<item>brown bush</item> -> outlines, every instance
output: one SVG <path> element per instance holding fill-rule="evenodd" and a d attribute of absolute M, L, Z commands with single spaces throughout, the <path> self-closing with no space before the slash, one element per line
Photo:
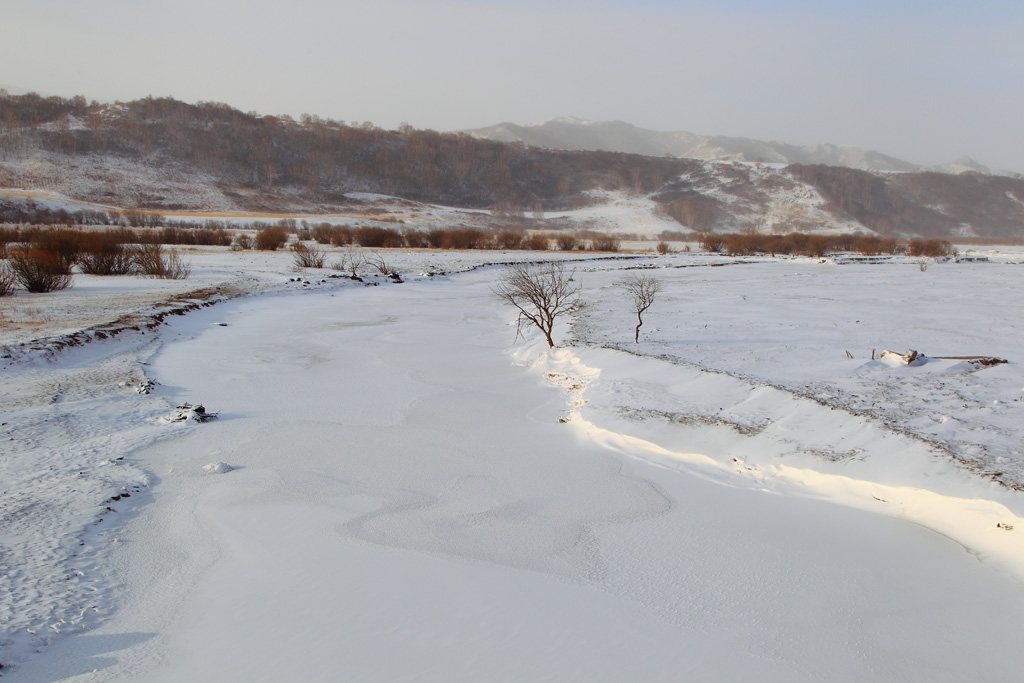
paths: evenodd
<path fill-rule="evenodd" d="M 563 251 L 571 251 L 577 249 L 579 245 L 578 239 L 573 235 L 567 235 L 563 234 L 558 236 L 555 241 L 558 250 Z"/>
<path fill-rule="evenodd" d="M 433 248 L 440 248 L 444 245 L 446 232 L 445 230 L 437 229 L 433 229 L 428 232 L 426 236 L 430 247 Z"/>
<path fill-rule="evenodd" d="M 288 239 L 288 233 L 282 228 L 278 226 L 272 226 L 264 228 L 257 232 L 254 241 L 254 245 L 257 250 L 268 251 L 275 251 L 284 246 Z"/>
<path fill-rule="evenodd" d="M 191 273 L 191 264 L 187 261 L 177 252 L 170 252 L 164 259 L 163 273 L 159 277 L 166 279 L 171 279 L 180 280 L 187 279 Z"/>
<path fill-rule="evenodd" d="M 353 240 L 361 246 L 368 248 L 396 248 L 401 247 L 405 244 L 402 236 L 397 230 L 390 228 L 368 226 L 358 228 L 352 233 Z"/>
<path fill-rule="evenodd" d="M 133 249 L 123 242 L 125 236 L 122 232 L 87 232 L 82 234 L 80 245 L 81 249 L 78 259 L 78 263 L 84 273 L 95 275 L 125 275 L 133 271 Z"/>
<path fill-rule="evenodd" d="M 591 245 L 592 251 L 611 252 L 618 252 L 620 248 L 620 243 L 618 239 L 610 236 L 602 236 L 592 240 Z"/>
<path fill-rule="evenodd" d="M 406 245 L 411 248 L 426 248 L 430 246 L 430 244 L 427 233 L 417 230 L 408 230 L 403 233 L 403 235 Z"/>
<path fill-rule="evenodd" d="M 863 255 L 872 256 L 886 254 L 901 254 L 904 248 L 902 244 L 894 238 L 883 238 L 871 235 L 857 237 L 853 245 L 853 250 Z"/>
<path fill-rule="evenodd" d="M 318 246 L 308 246 L 300 242 L 294 242 L 291 247 L 294 263 L 297 268 L 323 268 L 325 263 L 326 255 L 325 251 Z"/>
<path fill-rule="evenodd" d="M 65 262 L 61 256 L 50 251 L 29 246 L 31 247 L 18 247 L 9 249 L 10 267 L 16 281 L 29 292 L 40 293 L 65 289 L 71 285 L 72 281 L 71 265 Z"/>
<path fill-rule="evenodd" d="M 341 226 L 336 226 L 332 232 L 331 244 L 338 246 L 346 246 L 352 244 L 352 229 L 346 225 Z"/>
<path fill-rule="evenodd" d="M 670 249 L 669 245 L 666 241 L 662 241 L 657 244 L 656 249 L 657 253 L 661 255 L 665 255 L 669 253 Z"/>
<path fill-rule="evenodd" d="M 332 243 L 336 228 L 328 223 L 324 222 L 319 224 L 312 228 L 310 235 L 318 244 L 325 245 Z"/>
<path fill-rule="evenodd" d="M 147 244 L 141 246 L 135 252 L 133 256 L 133 265 L 136 271 L 140 274 L 155 277 L 159 277 L 163 271 L 163 247 L 159 244 Z"/>
<path fill-rule="evenodd" d="M 502 249 L 512 250 L 520 248 L 524 239 L 524 235 L 521 231 L 513 230 L 502 230 L 496 235 L 495 240 L 498 247 Z"/>
<path fill-rule="evenodd" d="M 16 228 L 0 227 L 0 258 L 6 258 L 7 248 L 8 244 L 20 242 L 20 231 Z"/>
<path fill-rule="evenodd" d="M 191 272 L 191 265 L 176 252 L 165 253 L 161 244 L 150 244 L 141 246 L 133 253 L 133 265 L 137 272 L 144 275 L 164 279 L 187 279 Z"/>
<path fill-rule="evenodd" d="M 80 255 L 82 233 L 81 229 L 59 228 L 50 228 L 48 229 L 35 229 L 29 233 L 29 242 L 33 248 L 48 252 L 59 260 L 63 269 L 69 271 Z"/>
<path fill-rule="evenodd" d="M 159 231 L 158 241 L 163 244 L 174 245 L 199 245 L 228 246 L 233 242 L 230 234 L 223 228 L 189 227 L 177 227 L 173 226 L 164 228 Z"/>
<path fill-rule="evenodd" d="M 522 243 L 522 248 L 526 250 L 541 251 L 548 251 L 550 247 L 549 237 L 541 234 L 535 234 L 525 238 Z"/>
<path fill-rule="evenodd" d="M 947 256 L 953 253 L 953 246 L 947 241 L 939 239 L 930 239 L 914 238 L 910 240 L 908 247 L 908 254 L 912 256 L 935 257 L 940 257 Z"/>
<path fill-rule="evenodd" d="M 459 228 L 443 231 L 441 247 L 445 249 L 473 249 L 482 248 L 485 240 L 484 234 L 481 230 L 473 228 Z"/>
<path fill-rule="evenodd" d="M 253 249 L 254 245 L 254 240 L 252 236 L 245 232 L 238 233 L 232 242 L 231 247 L 233 251 L 248 250 Z"/>
<path fill-rule="evenodd" d="M 726 240 L 720 235 L 709 232 L 702 232 L 699 237 L 701 249 L 713 253 L 725 253 L 726 249 Z"/>
<path fill-rule="evenodd" d="M 5 262 L 0 262 L 0 297 L 9 296 L 13 294 L 16 284 L 16 280 L 15 275 L 10 266 Z"/>

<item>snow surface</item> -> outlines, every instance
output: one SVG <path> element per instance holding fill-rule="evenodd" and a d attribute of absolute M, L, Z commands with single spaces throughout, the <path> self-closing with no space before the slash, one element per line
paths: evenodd
<path fill-rule="evenodd" d="M 588 307 L 557 330 L 562 347 L 549 351 L 533 333 L 516 344 L 514 316 L 489 291 L 501 273 L 494 254 L 394 253 L 407 282 L 372 286 L 324 277 L 331 271 L 290 272 L 284 256 L 210 252 L 197 271 L 212 282 L 252 280 L 237 292 L 264 292 L 167 317 L 158 325 L 61 349 L 51 342 L 14 346 L 4 364 L 0 436 L 10 439 L 0 464 L 0 672 L 13 681 L 350 680 L 1017 680 L 1024 658 L 1016 639 L 1024 623 L 1024 499 L 1013 487 L 1022 483 L 1022 411 L 1020 253 L 989 253 L 990 264 L 932 263 L 924 272 L 909 258 L 847 265 L 806 259 L 737 260 L 696 254 L 576 263 Z M 659 277 L 665 286 L 633 345 L 631 310 L 617 282 L 636 272 Z M 1000 355 L 1011 363 L 981 369 L 942 359 L 907 368 L 870 360 L 872 348 L 940 355 Z M 219 414 L 213 423 L 171 422 L 166 418 L 187 401 Z M 153 280 L 124 281 L 117 287 L 146 288 Z"/>

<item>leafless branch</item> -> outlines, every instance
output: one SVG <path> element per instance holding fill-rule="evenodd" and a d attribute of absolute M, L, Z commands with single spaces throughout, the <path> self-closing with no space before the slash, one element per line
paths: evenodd
<path fill-rule="evenodd" d="M 492 290 L 499 298 L 519 311 L 519 319 L 517 323 L 517 339 L 520 331 L 518 327 L 524 320 L 530 322 L 541 331 L 550 347 L 554 347 L 552 336 L 555 321 L 561 316 L 578 310 L 581 305 L 579 294 L 581 287 L 573 278 L 575 270 L 568 270 L 561 262 L 539 266 L 531 266 L 520 264 L 509 266 L 502 276 L 500 281 Z"/>
<path fill-rule="evenodd" d="M 618 284 L 623 287 L 632 299 L 638 319 L 638 324 L 635 329 L 635 343 L 638 343 L 640 328 L 643 324 L 642 315 L 654 302 L 656 295 L 662 290 L 662 282 L 648 275 L 642 275 L 630 274 Z"/>

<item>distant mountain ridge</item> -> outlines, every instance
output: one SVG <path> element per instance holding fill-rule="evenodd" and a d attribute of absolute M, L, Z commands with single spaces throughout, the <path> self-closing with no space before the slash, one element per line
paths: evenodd
<path fill-rule="evenodd" d="M 641 128 L 622 121 L 594 122 L 574 117 L 564 117 L 528 125 L 504 123 L 463 132 L 477 138 L 506 142 L 520 142 L 531 146 L 580 151 L 604 151 L 718 161 L 753 162 L 838 166 L 874 172 L 912 172 L 929 171 L 956 174 L 966 171 L 1015 177 L 1020 175 L 1011 172 L 994 170 L 967 157 L 939 166 L 927 167 L 861 147 L 825 143 L 807 146 L 799 146 L 777 141 L 768 142 L 744 137 L 706 136 L 684 131 L 662 132 Z"/>

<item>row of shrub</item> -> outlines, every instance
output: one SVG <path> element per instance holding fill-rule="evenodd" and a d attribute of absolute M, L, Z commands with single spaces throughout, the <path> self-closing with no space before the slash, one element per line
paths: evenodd
<path fill-rule="evenodd" d="M 232 241 L 231 234 L 221 227 L 215 228 L 192 228 L 170 227 L 154 229 L 133 229 L 121 227 L 99 230 L 85 230 L 78 228 L 46 228 L 34 226 L 26 228 L 10 227 L 0 227 L 0 259 L 8 244 L 17 243 L 35 244 L 46 247 L 60 242 L 62 250 L 76 251 L 86 248 L 91 241 L 113 239 L 123 244 L 207 245 L 212 246 L 229 246 Z"/>
<path fill-rule="evenodd" d="M 126 230 L 91 231 L 62 228 L 44 230 L 27 230 L 20 236 L 24 240 L 14 243 L 4 242 L 2 256 L 8 260 L 0 266 L 0 296 L 11 294 L 18 284 L 29 292 L 39 293 L 64 289 L 71 285 L 76 264 L 83 273 L 97 275 L 118 275 L 135 274 L 168 279 L 185 279 L 190 275 L 191 267 L 178 253 L 165 251 L 161 243 L 130 242 L 133 232 Z"/>
<path fill-rule="evenodd" d="M 313 240 L 322 245 L 346 246 L 353 245 L 370 248 L 462 249 L 547 250 L 554 248 L 564 251 L 591 249 L 595 251 L 616 252 L 621 248 L 618 238 L 597 233 L 588 240 L 570 233 L 556 234 L 529 234 L 523 230 L 511 230 L 491 231 L 469 227 L 445 229 L 400 231 L 396 229 L 376 226 L 357 227 L 322 223 L 307 229 L 299 229 L 296 234 L 299 240 Z M 288 231 L 281 226 L 272 226 L 260 230 L 253 238 L 243 233 L 236 237 L 233 246 L 239 249 L 275 250 L 284 246 L 289 238 Z"/>
<path fill-rule="evenodd" d="M 196 230 L 212 230 L 236 228 L 258 229 L 267 223 L 260 221 L 241 223 L 202 218 L 192 220 L 177 218 L 169 225 L 166 216 L 152 211 L 133 209 L 110 211 L 83 209 L 70 211 L 65 209 L 42 206 L 31 200 L 0 198 L 0 226 L 50 226 L 77 227 L 94 226 L 98 227 L 155 228 L 163 227 Z M 294 226 L 298 223 L 293 219 L 285 219 Z"/>
<path fill-rule="evenodd" d="M 867 256 L 906 254 L 911 256 L 930 257 L 948 256 L 956 252 L 947 240 L 914 238 L 907 242 L 896 239 L 867 235 L 812 235 L 800 233 L 791 233 L 784 235 L 757 233 L 700 233 L 699 240 L 701 248 L 708 252 L 735 255 L 796 255 L 820 257 L 830 253 L 856 253 Z"/>

